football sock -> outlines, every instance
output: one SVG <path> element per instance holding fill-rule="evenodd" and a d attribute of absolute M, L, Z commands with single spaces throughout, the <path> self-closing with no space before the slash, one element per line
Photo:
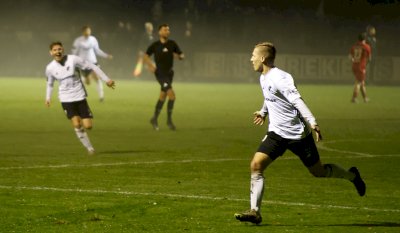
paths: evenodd
<path fill-rule="evenodd" d="M 163 107 L 165 101 L 158 100 L 157 104 L 156 105 L 154 114 L 154 118 L 158 118 L 159 115 Z"/>
<path fill-rule="evenodd" d="M 98 79 L 97 84 L 97 89 L 99 96 L 100 99 L 104 99 L 104 93 L 102 80 Z"/>
<path fill-rule="evenodd" d="M 355 174 L 346 170 L 343 168 L 335 164 L 325 164 L 324 167 L 327 171 L 327 173 L 326 177 L 333 178 L 341 178 L 353 181 L 355 177 Z"/>
<path fill-rule="evenodd" d="M 84 128 L 83 127 L 79 129 L 77 128 L 75 128 L 75 131 L 78 138 L 84 146 L 85 147 L 89 150 L 89 149 L 93 149 L 93 147 L 86 132 Z"/>
<path fill-rule="evenodd" d="M 169 121 L 173 120 L 172 119 L 172 114 L 175 101 L 176 100 L 168 100 L 167 106 L 168 120 Z"/>
<path fill-rule="evenodd" d="M 261 203 L 263 195 L 264 189 L 264 178 L 262 174 L 260 173 L 253 173 L 251 176 L 251 182 L 250 199 L 251 209 L 253 209 L 256 211 L 260 211 Z"/>

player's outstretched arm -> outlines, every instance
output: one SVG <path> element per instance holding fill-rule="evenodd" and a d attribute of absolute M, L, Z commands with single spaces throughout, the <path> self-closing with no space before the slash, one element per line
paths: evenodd
<path fill-rule="evenodd" d="M 55 81 L 53 77 L 52 77 L 48 71 L 49 70 L 46 70 L 47 82 L 46 92 L 46 96 L 45 105 L 48 107 L 50 107 L 51 103 L 51 101 L 50 101 L 54 85 L 54 81 Z"/>
<path fill-rule="evenodd" d="M 174 57 L 180 60 L 182 60 L 186 57 L 185 56 L 183 53 L 177 54 L 179 53 L 174 53 Z"/>

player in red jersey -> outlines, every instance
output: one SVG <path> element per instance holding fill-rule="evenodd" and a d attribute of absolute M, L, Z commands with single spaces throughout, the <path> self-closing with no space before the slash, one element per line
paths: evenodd
<path fill-rule="evenodd" d="M 366 74 L 366 64 L 370 61 L 371 57 L 371 50 L 370 46 L 366 42 L 366 33 L 361 33 L 358 38 L 358 42 L 354 44 L 351 48 L 349 57 L 353 63 L 352 65 L 352 69 L 355 76 L 355 83 L 354 87 L 353 96 L 351 102 L 356 103 L 357 101 L 358 92 L 360 89 L 365 103 L 369 101 L 366 92 L 365 82 Z"/>

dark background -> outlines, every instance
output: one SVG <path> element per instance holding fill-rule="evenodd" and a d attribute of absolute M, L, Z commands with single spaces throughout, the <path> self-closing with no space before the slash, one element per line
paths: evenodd
<path fill-rule="evenodd" d="M 255 43 L 262 41 L 271 41 L 278 47 L 278 54 L 347 55 L 351 46 L 356 40 L 358 34 L 364 31 L 367 25 L 374 25 L 377 30 L 378 46 L 377 55 L 383 57 L 400 56 L 399 42 L 400 26 L 400 0 L 352 0 L 275 0 L 112 0 L 35 0 L 0 1 L 1 20 L 0 25 L 0 76 L 29 76 L 43 77 L 46 64 L 51 60 L 48 54 L 48 45 L 51 41 L 62 40 L 68 53 L 74 39 L 81 34 L 81 26 L 90 25 L 103 50 L 114 55 L 115 60 L 109 61 L 100 60 L 106 71 L 114 78 L 130 78 L 136 59 L 140 39 L 144 32 L 143 24 L 147 21 L 153 22 L 156 28 L 158 24 L 166 22 L 171 26 L 171 38 L 177 41 L 189 59 L 199 52 L 250 53 Z M 185 28 L 188 21 L 193 25 L 190 38 L 185 35 Z M 177 79 L 185 79 L 193 81 L 202 81 L 201 78 L 185 78 L 177 75 Z M 190 69 L 193 64 L 185 65 L 185 69 Z"/>

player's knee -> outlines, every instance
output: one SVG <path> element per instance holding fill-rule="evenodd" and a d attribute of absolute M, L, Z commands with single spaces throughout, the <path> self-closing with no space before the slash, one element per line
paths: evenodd
<path fill-rule="evenodd" d="M 72 122 L 73 127 L 77 129 L 80 129 L 81 127 L 81 126 L 80 122 Z"/>
<path fill-rule="evenodd" d="M 256 159 L 253 159 L 250 164 L 250 168 L 251 172 L 260 172 L 262 169 L 262 162 Z"/>
<path fill-rule="evenodd" d="M 90 130 L 94 127 L 91 125 L 86 125 L 83 127 L 87 130 Z"/>

